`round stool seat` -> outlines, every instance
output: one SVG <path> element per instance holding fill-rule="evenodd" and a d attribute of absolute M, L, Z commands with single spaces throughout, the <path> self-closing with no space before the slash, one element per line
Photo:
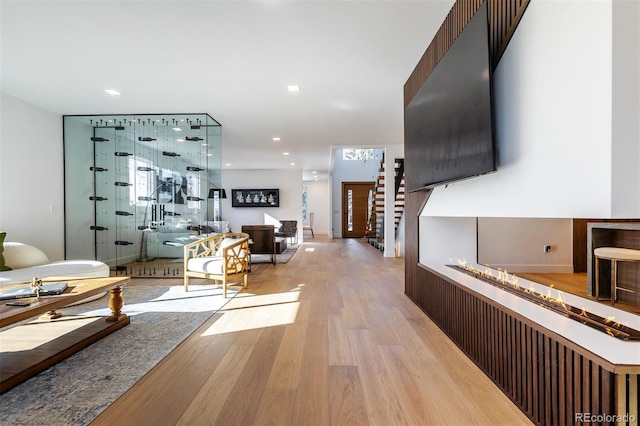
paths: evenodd
<path fill-rule="evenodd" d="M 617 266 L 618 262 L 640 262 L 640 250 L 615 247 L 599 247 L 594 250 L 595 262 L 595 271 L 596 275 L 595 280 L 595 292 L 596 300 L 599 300 L 600 296 L 600 289 L 599 280 L 600 276 L 599 267 L 599 259 L 611 260 L 611 295 L 610 299 L 612 304 L 615 304 L 619 290 L 631 293 L 638 294 L 638 290 L 618 286 L 617 279 Z"/>
<path fill-rule="evenodd" d="M 621 261 L 640 261 L 640 250 L 631 249 L 614 247 L 599 247 L 594 250 L 594 254 L 598 257 L 604 259 L 613 259 Z"/>

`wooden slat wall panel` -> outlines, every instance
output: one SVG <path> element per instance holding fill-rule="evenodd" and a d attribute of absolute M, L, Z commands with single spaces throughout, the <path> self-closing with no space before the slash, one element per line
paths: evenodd
<path fill-rule="evenodd" d="M 405 285 L 405 294 L 416 303 L 418 298 L 416 284 L 416 269 L 419 262 L 419 254 L 418 250 L 419 242 L 419 215 L 431 192 L 430 190 L 405 194 Z"/>
<path fill-rule="evenodd" d="M 404 87 L 404 103 L 406 107 L 449 48 L 484 0 L 458 0 L 453 6 L 446 18 L 416 66 Z M 491 63 L 495 69 L 529 3 L 529 0 L 487 0 L 489 8 L 489 36 Z"/>
<path fill-rule="evenodd" d="M 422 266 L 417 269 L 418 287 L 426 288 L 429 296 L 421 298 L 421 308 L 496 384 L 535 424 L 574 425 L 576 413 L 596 413 L 615 414 L 620 407 L 616 402 L 616 375 L 607 369 L 611 366 L 599 364 L 600 360 L 584 351 L 575 350 L 573 345 L 547 330 L 456 283 L 441 277 Z M 638 375 L 624 375 L 625 388 L 621 391 L 628 404 L 637 414 L 638 396 Z"/>

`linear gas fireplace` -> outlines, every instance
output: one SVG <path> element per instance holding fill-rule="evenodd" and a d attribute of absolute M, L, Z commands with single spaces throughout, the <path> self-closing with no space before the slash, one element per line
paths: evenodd
<path fill-rule="evenodd" d="M 492 269 L 488 268 L 481 270 L 461 259 L 454 265 L 447 266 L 461 271 L 491 285 L 495 286 L 545 308 L 614 337 L 627 341 L 640 341 L 640 331 L 617 322 L 614 317 L 603 317 L 587 311 L 584 307 L 572 306 L 566 302 L 563 292 L 548 287 L 546 294 L 538 292 L 533 285 L 521 286 L 517 276 L 508 273 L 504 270 L 498 269 L 495 276 Z"/>

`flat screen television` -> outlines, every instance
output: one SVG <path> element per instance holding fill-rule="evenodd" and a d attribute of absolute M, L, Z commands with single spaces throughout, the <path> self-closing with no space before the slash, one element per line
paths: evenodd
<path fill-rule="evenodd" d="M 494 137 L 492 84 L 489 49 L 487 6 L 486 0 L 477 11 L 405 109 L 405 178 L 408 192 L 412 192 L 495 171 L 497 166 Z"/>

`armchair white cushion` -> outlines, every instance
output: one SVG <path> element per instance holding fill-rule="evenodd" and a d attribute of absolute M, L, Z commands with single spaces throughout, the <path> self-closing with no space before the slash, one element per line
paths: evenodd
<path fill-rule="evenodd" d="M 212 235 L 184 246 L 184 279 L 185 291 L 188 291 L 189 278 L 194 277 L 210 279 L 222 282 L 223 295 L 226 299 L 227 286 L 230 281 L 243 278 L 243 286 L 247 289 L 247 276 L 249 272 L 249 235 L 245 233 L 229 233 Z"/>

